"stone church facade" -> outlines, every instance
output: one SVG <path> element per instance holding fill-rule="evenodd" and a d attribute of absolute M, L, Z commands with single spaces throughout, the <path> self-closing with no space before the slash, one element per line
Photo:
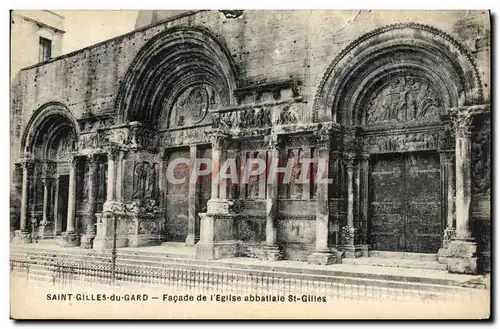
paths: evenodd
<path fill-rule="evenodd" d="M 201 11 L 190 12 L 22 70 L 12 85 L 11 127 L 13 172 L 11 210 L 12 241 L 27 244 L 38 239 L 56 239 L 60 245 L 104 250 L 112 246 L 115 228 L 117 247 L 158 245 L 166 241 L 184 242 L 196 249 L 197 258 L 216 259 L 239 256 L 307 261 L 316 264 L 340 263 L 344 257 L 369 257 L 369 251 L 437 254 L 450 272 L 473 273 L 489 269 L 491 235 L 490 230 L 491 165 L 489 12 L 470 11 L 412 12 L 232 11 Z M 195 184 L 173 184 L 165 178 L 167 164 L 180 157 L 192 160 L 175 174 L 186 175 L 194 167 L 196 158 L 210 158 L 215 172 L 225 159 L 235 159 L 239 169 L 254 157 L 265 161 L 310 158 L 327 163 L 328 184 L 303 184 L 251 179 L 246 183 L 215 180 L 206 175 Z"/>

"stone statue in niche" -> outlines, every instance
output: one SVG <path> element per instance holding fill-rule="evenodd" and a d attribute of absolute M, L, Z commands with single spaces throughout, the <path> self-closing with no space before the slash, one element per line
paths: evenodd
<path fill-rule="evenodd" d="M 367 123 L 371 123 L 391 121 L 406 121 L 438 118 L 443 102 L 439 93 L 426 81 L 412 77 L 400 77 L 393 80 L 387 85 L 372 95 L 367 105 Z"/>
<path fill-rule="evenodd" d="M 302 164 L 300 161 L 302 154 L 302 149 L 290 149 L 289 157 L 293 159 L 294 164 L 292 168 L 292 172 L 290 186 L 290 199 L 301 199 L 303 191 L 303 187 L 300 181 L 302 169 Z"/>
<path fill-rule="evenodd" d="M 490 137 L 491 129 L 489 120 L 481 120 L 475 124 L 471 149 L 472 153 L 472 194 L 491 194 L 491 141 Z"/>
<path fill-rule="evenodd" d="M 155 163 L 149 164 L 149 162 L 146 166 L 146 179 L 147 183 L 145 191 L 145 198 L 147 198 L 155 200 L 157 195 L 156 196 L 157 184 L 157 179 L 158 181 L 157 174 L 158 170 L 157 168 L 157 164 Z"/>
<path fill-rule="evenodd" d="M 144 189 L 144 166 L 142 162 L 136 162 L 134 166 L 133 187 L 133 198 L 142 198 L 142 192 Z"/>
<path fill-rule="evenodd" d="M 248 190 L 247 194 L 248 198 L 255 199 L 259 197 L 259 176 L 253 175 L 248 178 Z M 254 159 L 258 158 L 259 154 L 259 152 L 250 152 L 249 155 L 248 159 Z M 257 164 L 254 163 L 254 168 L 253 166 L 252 170 L 256 169 Z"/>
<path fill-rule="evenodd" d="M 157 196 L 158 164 L 144 161 L 145 162 L 136 162 L 134 168 L 133 191 L 133 198 L 143 200 L 155 200 Z"/>

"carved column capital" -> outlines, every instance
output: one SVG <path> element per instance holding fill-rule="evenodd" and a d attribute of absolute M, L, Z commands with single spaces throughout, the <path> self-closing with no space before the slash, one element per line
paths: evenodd
<path fill-rule="evenodd" d="M 35 162 L 30 160 L 24 160 L 22 163 L 23 169 L 26 170 L 26 171 L 28 175 L 32 175 L 34 172 L 35 166 Z"/>
<path fill-rule="evenodd" d="M 355 162 L 357 158 L 356 154 L 353 152 L 349 152 L 344 154 L 344 157 L 346 164 L 348 170 L 353 170 L 355 166 Z"/>
<path fill-rule="evenodd" d="M 269 149 L 274 150 L 279 150 L 282 148 L 283 144 L 283 138 L 280 136 L 276 134 L 272 134 L 272 135 L 267 136 L 267 141 Z"/>
<path fill-rule="evenodd" d="M 465 107 L 454 108 L 450 110 L 450 118 L 452 121 L 456 136 L 459 137 L 470 137 L 471 133 L 471 127 L 475 116 L 481 113 L 489 112 L 489 104 L 485 104 L 483 105 L 477 105 Z"/>
<path fill-rule="evenodd" d="M 49 178 L 54 176 L 56 173 L 57 168 L 57 164 L 53 162 L 44 162 L 42 166 L 43 177 L 45 178 Z"/>
<path fill-rule="evenodd" d="M 228 135 L 220 131 L 209 131 L 208 133 L 207 131 L 207 136 L 210 140 L 213 149 L 220 150 L 227 147 L 228 141 Z"/>
<path fill-rule="evenodd" d="M 315 141 L 315 145 L 316 149 L 321 150 L 330 149 L 330 148 L 332 141 L 332 128 L 327 126 L 322 126 L 321 128 L 313 132 L 313 137 Z"/>
<path fill-rule="evenodd" d="M 71 156 L 69 159 L 70 168 L 74 170 L 76 170 L 77 165 L 78 163 L 78 159 L 79 161 L 78 157 L 75 156 Z"/>
<path fill-rule="evenodd" d="M 360 153 L 359 156 L 358 156 L 361 161 L 368 161 L 370 158 L 370 154 L 368 153 Z"/>
<path fill-rule="evenodd" d="M 97 166 L 98 160 L 98 155 L 96 154 L 91 154 L 86 156 L 86 161 L 88 168 L 92 170 L 93 169 Z"/>

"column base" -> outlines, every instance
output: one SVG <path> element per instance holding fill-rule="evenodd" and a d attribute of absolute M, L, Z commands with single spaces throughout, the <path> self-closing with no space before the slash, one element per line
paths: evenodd
<path fill-rule="evenodd" d="M 347 258 L 351 258 L 368 257 L 369 255 L 368 250 L 369 252 L 368 245 L 343 245 L 338 248 L 343 251 L 344 251 L 344 257 Z"/>
<path fill-rule="evenodd" d="M 261 254 L 259 258 L 262 260 L 273 261 L 278 261 L 282 259 L 283 255 L 278 246 L 264 246 L 264 247 Z"/>
<path fill-rule="evenodd" d="M 93 241 L 95 237 L 95 234 L 93 233 L 87 233 L 81 237 L 80 246 L 81 247 L 85 249 L 92 249 L 93 245 Z"/>
<path fill-rule="evenodd" d="M 53 229 L 51 223 L 47 222 L 41 222 L 39 227 L 38 234 L 38 239 L 42 239 L 53 238 Z"/>
<path fill-rule="evenodd" d="M 78 234 L 71 232 L 63 232 L 57 241 L 58 245 L 62 247 L 72 247 L 79 246 L 80 244 L 80 238 Z"/>
<path fill-rule="evenodd" d="M 12 243 L 15 244 L 27 244 L 32 243 L 32 241 L 31 234 L 28 232 L 24 232 L 20 230 L 16 230 L 14 233 L 14 238 L 13 236 Z"/>
<path fill-rule="evenodd" d="M 196 246 L 196 258 L 206 260 L 215 260 L 219 259 L 230 258 L 238 256 L 239 246 L 238 241 L 223 241 L 221 242 L 215 242 L 211 243 L 199 242 Z"/>
<path fill-rule="evenodd" d="M 342 257 L 340 252 L 334 251 L 327 250 L 323 251 L 316 251 L 307 258 L 307 263 L 311 264 L 322 265 L 338 264 L 342 262 L 341 261 Z"/>
<path fill-rule="evenodd" d="M 448 270 L 450 273 L 471 274 L 477 274 L 478 270 L 477 243 L 469 240 L 454 239 L 450 243 L 447 253 L 447 260 Z"/>
<path fill-rule="evenodd" d="M 193 234 L 188 234 L 187 239 L 186 237 L 185 244 L 188 246 L 192 246 L 197 245 L 195 244 L 199 241 L 200 237 Z"/>

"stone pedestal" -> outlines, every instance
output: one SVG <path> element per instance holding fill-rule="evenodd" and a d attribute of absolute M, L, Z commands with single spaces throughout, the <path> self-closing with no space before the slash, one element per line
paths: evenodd
<path fill-rule="evenodd" d="M 97 221 L 97 232 L 92 244 L 93 244 L 92 248 L 98 251 L 102 251 L 109 250 L 113 248 L 114 231 L 114 217 L 110 214 L 104 214 L 96 213 Z M 116 247 L 126 247 L 128 243 L 127 235 L 123 233 L 124 229 L 121 227 L 123 223 L 118 217 L 120 215 L 115 215 L 117 216 L 116 221 L 117 225 L 116 236 Z"/>
<path fill-rule="evenodd" d="M 473 274 L 478 274 L 477 242 L 457 239 L 451 241 L 448 250 L 447 262 L 448 266 L 448 271 L 452 273 Z"/>
<path fill-rule="evenodd" d="M 20 230 L 16 230 L 14 233 L 14 237 L 12 241 L 12 243 L 17 244 L 27 244 L 32 243 L 32 241 L 31 236 L 29 232 L 24 232 Z"/>
<path fill-rule="evenodd" d="M 79 246 L 80 244 L 80 238 L 78 234 L 70 232 L 63 232 L 59 238 L 57 240 L 58 245 L 62 247 L 72 247 Z"/>
<path fill-rule="evenodd" d="M 229 258 L 238 256 L 239 247 L 239 243 L 236 239 L 236 225 L 237 215 L 227 212 L 225 213 L 200 213 L 200 240 L 196 245 L 196 258 L 201 259 L 218 259 Z M 234 202 L 226 200 L 210 200 L 208 203 L 208 210 L 230 210 Z"/>
<path fill-rule="evenodd" d="M 40 225 L 38 228 L 38 238 L 41 239 L 53 238 L 53 227 L 52 223 L 48 222 L 43 222 L 43 220 L 40 224 Z"/>

